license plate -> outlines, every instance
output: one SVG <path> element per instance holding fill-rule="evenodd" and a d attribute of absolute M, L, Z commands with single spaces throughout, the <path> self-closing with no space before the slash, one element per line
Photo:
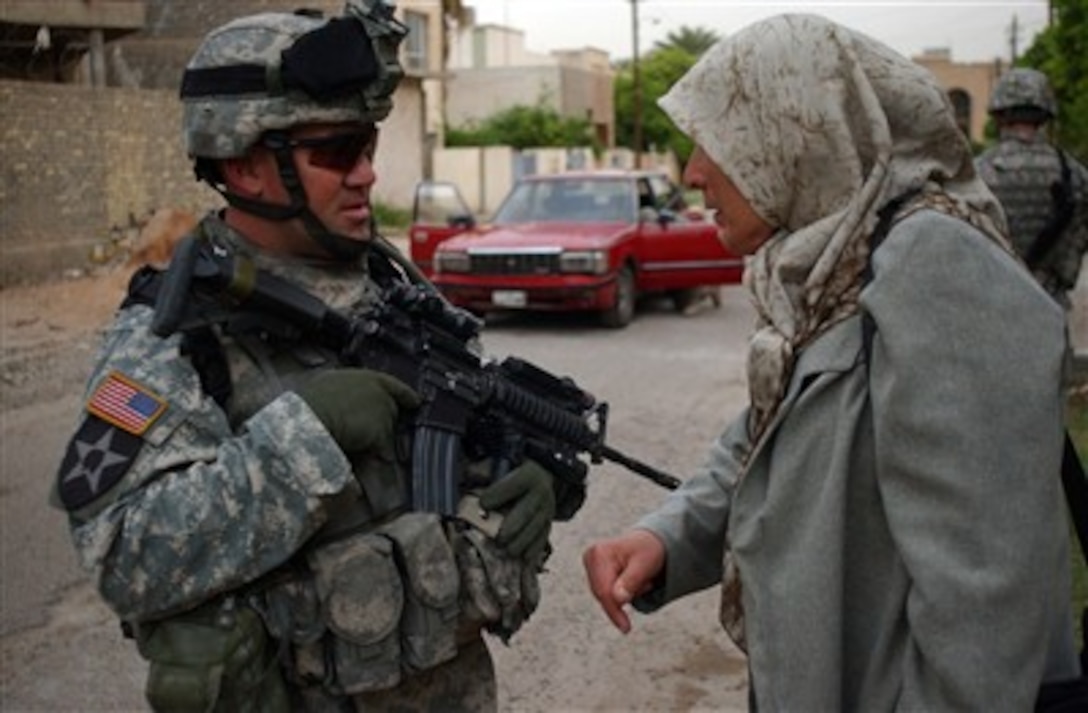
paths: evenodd
<path fill-rule="evenodd" d="M 525 291 L 521 290 L 494 290 L 491 296 L 492 302 L 495 306 L 511 308 L 522 308 L 526 306 L 527 302 L 527 296 Z"/>

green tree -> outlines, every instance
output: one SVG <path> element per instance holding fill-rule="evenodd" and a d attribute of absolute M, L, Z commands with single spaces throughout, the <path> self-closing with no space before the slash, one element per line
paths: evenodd
<path fill-rule="evenodd" d="M 642 125 L 643 151 L 652 146 L 660 150 L 671 149 L 683 163 L 692 151 L 691 141 L 679 131 L 655 102 L 697 61 L 697 56 L 677 47 L 670 46 L 653 50 L 640 61 L 640 74 L 642 93 Z M 619 65 L 614 88 L 614 102 L 616 117 L 616 144 L 633 148 L 635 105 L 632 64 L 628 62 Z"/>
<path fill-rule="evenodd" d="M 656 42 L 655 49 L 680 49 L 696 57 L 700 56 L 715 43 L 719 40 L 719 35 L 714 31 L 704 28 L 694 28 L 682 25 L 678 30 L 670 31 L 666 36 L 665 40 Z"/>
<path fill-rule="evenodd" d="M 599 149 L 590 122 L 586 119 L 560 116 L 557 111 L 547 106 L 543 99 L 535 106 L 517 105 L 501 111 L 481 121 L 468 123 L 462 126 L 448 127 L 446 133 L 446 146 L 481 146 L 508 145 L 518 149 L 537 147 L 571 147 L 592 146 Z"/>
<path fill-rule="evenodd" d="M 1088 5 L 1082 0 L 1052 0 L 1054 22 L 1036 37 L 1032 45 L 1019 60 L 1017 64 L 1041 70 L 1050 78 L 1059 104 L 1059 115 L 1055 125 L 1056 138 L 1062 146 L 1083 160 L 1088 159 Z"/>

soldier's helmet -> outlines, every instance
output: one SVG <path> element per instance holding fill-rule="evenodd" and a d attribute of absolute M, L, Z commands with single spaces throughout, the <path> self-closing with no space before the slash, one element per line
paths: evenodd
<path fill-rule="evenodd" d="M 407 30 L 404 25 L 392 17 L 392 5 L 380 0 L 348 0 L 344 16 L 326 19 L 313 12 L 255 14 L 232 21 L 209 32 L 187 65 L 180 92 L 183 103 L 183 132 L 186 151 L 193 158 L 219 159 L 241 156 L 267 131 L 287 129 L 302 122 L 378 122 L 390 113 L 392 95 L 403 74 L 396 51 Z"/>
<path fill-rule="evenodd" d="M 1052 118 L 1057 114 L 1057 108 L 1055 98 L 1046 75 L 1037 70 L 1028 68 L 1014 68 L 1003 75 L 995 87 L 988 108 L 990 113 L 1035 111 L 1045 114 L 1045 118 Z"/>

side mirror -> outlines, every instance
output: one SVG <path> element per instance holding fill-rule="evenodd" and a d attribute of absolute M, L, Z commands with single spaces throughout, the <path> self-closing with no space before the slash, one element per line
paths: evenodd
<path fill-rule="evenodd" d="M 472 212 L 454 184 L 447 182 L 436 182 L 425 180 L 416 185 L 411 222 L 415 225 L 456 227 L 465 224 L 466 218 L 471 220 Z"/>
<path fill-rule="evenodd" d="M 675 211 L 668 209 L 663 209 L 658 212 L 657 221 L 660 226 L 664 227 L 678 220 L 678 216 Z"/>

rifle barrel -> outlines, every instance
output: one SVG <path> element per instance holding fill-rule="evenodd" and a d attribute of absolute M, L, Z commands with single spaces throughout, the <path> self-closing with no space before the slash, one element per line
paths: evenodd
<path fill-rule="evenodd" d="M 679 479 L 631 457 L 607 445 L 601 445 L 600 455 L 607 459 L 620 464 L 637 474 L 647 478 L 664 488 L 671 490 L 676 489 L 682 483 Z"/>

